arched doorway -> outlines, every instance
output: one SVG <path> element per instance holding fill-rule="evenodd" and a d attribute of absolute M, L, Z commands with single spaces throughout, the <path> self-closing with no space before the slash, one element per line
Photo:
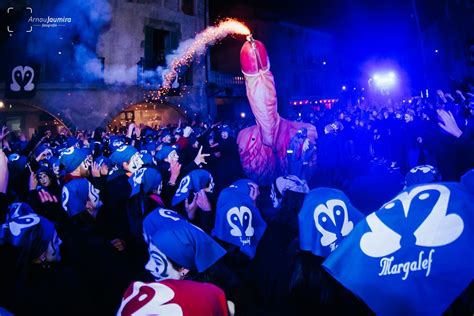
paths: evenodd
<path fill-rule="evenodd" d="M 177 125 L 180 119 L 184 122 L 186 116 L 184 111 L 172 104 L 168 103 L 152 103 L 142 102 L 130 106 L 122 111 L 110 122 L 109 127 L 116 128 L 124 127 L 133 122 L 138 125 L 143 124 L 150 127 L 164 127 L 168 125 Z"/>
<path fill-rule="evenodd" d="M 6 125 L 10 131 L 16 134 L 23 133 L 29 139 L 34 133 L 40 129 L 49 129 L 51 132 L 56 133 L 63 127 L 67 127 L 65 123 L 55 116 L 43 109 L 37 106 L 5 101 L 0 101 L 0 126 Z"/>

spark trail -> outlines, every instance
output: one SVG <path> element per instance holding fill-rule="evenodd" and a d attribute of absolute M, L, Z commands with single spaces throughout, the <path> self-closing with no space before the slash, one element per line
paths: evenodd
<path fill-rule="evenodd" d="M 166 57 L 167 63 L 167 68 L 162 72 L 163 80 L 161 88 L 153 93 L 151 97 L 152 100 L 157 100 L 166 95 L 172 87 L 173 82 L 175 81 L 178 75 L 178 72 L 182 67 L 189 66 L 195 58 L 204 54 L 209 46 L 231 34 L 242 35 L 250 35 L 250 31 L 248 27 L 242 23 L 234 19 L 228 18 L 220 22 L 215 26 L 210 26 L 196 35 L 194 39 L 189 39 L 180 43 L 177 49 L 171 54 Z"/>

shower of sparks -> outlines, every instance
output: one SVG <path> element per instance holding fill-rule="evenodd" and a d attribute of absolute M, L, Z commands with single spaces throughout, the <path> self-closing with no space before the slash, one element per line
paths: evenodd
<path fill-rule="evenodd" d="M 231 34 L 242 35 L 250 35 L 250 29 L 242 23 L 234 19 L 228 18 L 220 22 L 215 26 L 210 26 L 196 35 L 194 39 L 181 42 L 178 48 L 173 54 L 176 55 L 171 61 L 167 63 L 167 68 L 163 72 L 163 81 L 162 86 L 159 90 L 152 93 L 151 100 L 158 100 L 167 94 L 172 87 L 174 81 L 177 80 L 179 69 L 185 66 L 189 66 L 196 57 L 205 53 L 208 46 L 209 46 Z"/>

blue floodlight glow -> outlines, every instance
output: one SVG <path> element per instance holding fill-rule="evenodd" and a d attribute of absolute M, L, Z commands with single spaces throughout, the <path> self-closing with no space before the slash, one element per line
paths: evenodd
<path fill-rule="evenodd" d="M 397 79 L 397 77 L 393 71 L 389 71 L 391 72 L 383 73 L 378 73 L 373 75 L 372 77 L 373 83 L 374 81 L 375 86 L 381 89 L 389 89 L 393 87 L 396 83 Z"/>

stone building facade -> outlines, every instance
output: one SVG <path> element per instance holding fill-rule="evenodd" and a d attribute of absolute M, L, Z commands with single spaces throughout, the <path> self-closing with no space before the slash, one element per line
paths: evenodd
<path fill-rule="evenodd" d="M 111 0 L 105 2 L 110 19 L 100 30 L 95 46 L 94 59 L 101 61 L 102 78 L 96 81 L 58 78 L 52 79 L 45 75 L 46 67 L 42 67 L 37 84 L 35 97 L 26 99 L 13 99 L 3 98 L 8 83 L 0 83 L 0 98 L 4 104 L 0 111 L 3 122 L 8 121 L 9 112 L 30 105 L 48 112 L 58 120 L 75 129 L 89 129 L 110 124 L 127 108 L 137 109 L 137 104 L 144 104 L 144 111 L 156 109 L 156 104 L 145 102 L 150 93 L 157 89 L 153 76 L 143 76 L 147 73 L 152 73 L 160 66 L 165 67 L 165 56 L 177 48 L 181 41 L 192 38 L 206 26 L 206 5 L 204 0 Z M 208 110 L 205 86 L 206 76 L 205 58 L 199 58 L 179 80 L 181 86 L 159 104 L 160 111 L 174 111 L 180 115 L 155 115 L 155 121 L 146 123 L 157 125 L 163 125 L 170 122 L 160 121 L 161 117 L 176 117 L 190 113 L 202 113 L 207 115 Z M 26 129 L 28 124 L 24 119 L 20 125 Z M 34 28 L 34 32 L 49 31 Z M 77 61 L 77 54 L 70 58 Z M 83 69 L 88 68 L 89 64 L 84 64 Z M 74 12 L 70 12 L 74 21 Z"/>

